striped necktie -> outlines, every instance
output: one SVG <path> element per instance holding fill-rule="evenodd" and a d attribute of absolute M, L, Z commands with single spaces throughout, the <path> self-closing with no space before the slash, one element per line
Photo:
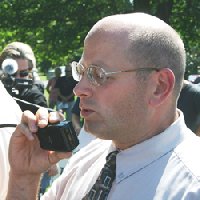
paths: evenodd
<path fill-rule="evenodd" d="M 106 158 L 106 162 L 100 173 L 99 177 L 97 178 L 96 182 L 91 189 L 82 200 L 106 200 L 111 189 L 113 181 L 115 180 L 116 174 L 116 156 L 119 151 L 120 150 L 116 150 L 108 154 L 108 155 Z"/>

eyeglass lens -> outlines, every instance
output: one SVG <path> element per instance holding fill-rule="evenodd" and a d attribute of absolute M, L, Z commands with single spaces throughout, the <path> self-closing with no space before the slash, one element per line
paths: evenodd
<path fill-rule="evenodd" d="M 86 71 L 88 80 L 93 84 L 96 85 L 100 85 L 104 83 L 106 79 L 106 75 L 104 70 L 100 67 L 93 65 L 89 66 L 86 70 L 83 65 L 79 63 L 73 62 L 72 65 L 72 74 L 73 78 L 77 81 L 80 81 L 85 71 Z"/>
<path fill-rule="evenodd" d="M 83 65 L 79 64 L 81 63 L 72 62 L 72 75 L 74 79 L 74 80 L 79 81 L 80 81 L 84 72 L 84 68 Z"/>
<path fill-rule="evenodd" d="M 106 78 L 105 74 L 102 68 L 95 66 L 91 66 L 87 68 L 87 76 L 90 81 L 94 84 L 99 85 L 104 83 Z"/>

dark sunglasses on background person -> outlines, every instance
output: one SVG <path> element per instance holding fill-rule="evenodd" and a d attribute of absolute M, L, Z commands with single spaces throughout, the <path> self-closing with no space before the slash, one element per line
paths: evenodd
<path fill-rule="evenodd" d="M 20 78 L 21 77 L 25 77 L 29 75 L 29 70 L 21 70 L 23 71 L 19 71 L 13 74 L 12 76 L 16 77 L 19 73 Z"/>

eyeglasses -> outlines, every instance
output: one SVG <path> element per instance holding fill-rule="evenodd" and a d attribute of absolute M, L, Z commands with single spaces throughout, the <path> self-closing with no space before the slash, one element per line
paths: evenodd
<path fill-rule="evenodd" d="M 107 72 L 102 68 L 98 66 L 94 65 L 90 65 L 90 66 L 86 68 L 80 63 L 73 61 L 71 65 L 72 67 L 72 75 L 74 79 L 74 80 L 79 81 L 81 80 L 85 72 L 87 73 L 87 77 L 91 84 L 96 85 L 94 86 L 99 86 L 105 83 L 106 80 L 111 76 L 120 73 L 125 72 L 129 72 L 146 71 L 159 71 L 159 69 L 157 68 L 141 68 L 126 70 L 117 71 L 113 72 Z"/>
<path fill-rule="evenodd" d="M 16 77 L 19 73 L 20 78 L 21 77 L 25 77 L 29 75 L 29 71 L 27 70 L 21 70 L 23 71 L 19 71 L 13 74 L 12 76 Z"/>

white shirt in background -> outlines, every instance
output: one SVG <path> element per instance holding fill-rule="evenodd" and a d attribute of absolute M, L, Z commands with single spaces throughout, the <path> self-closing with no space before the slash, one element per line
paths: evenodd
<path fill-rule="evenodd" d="M 11 135 L 14 132 L 15 128 L 0 128 L 0 200 L 4 200 L 6 197 L 8 181 L 9 172 L 8 153 L 8 147 Z M 20 122 L 22 113 L 18 105 L 13 99 L 7 92 L 0 80 L 0 124 L 17 124 Z"/>

